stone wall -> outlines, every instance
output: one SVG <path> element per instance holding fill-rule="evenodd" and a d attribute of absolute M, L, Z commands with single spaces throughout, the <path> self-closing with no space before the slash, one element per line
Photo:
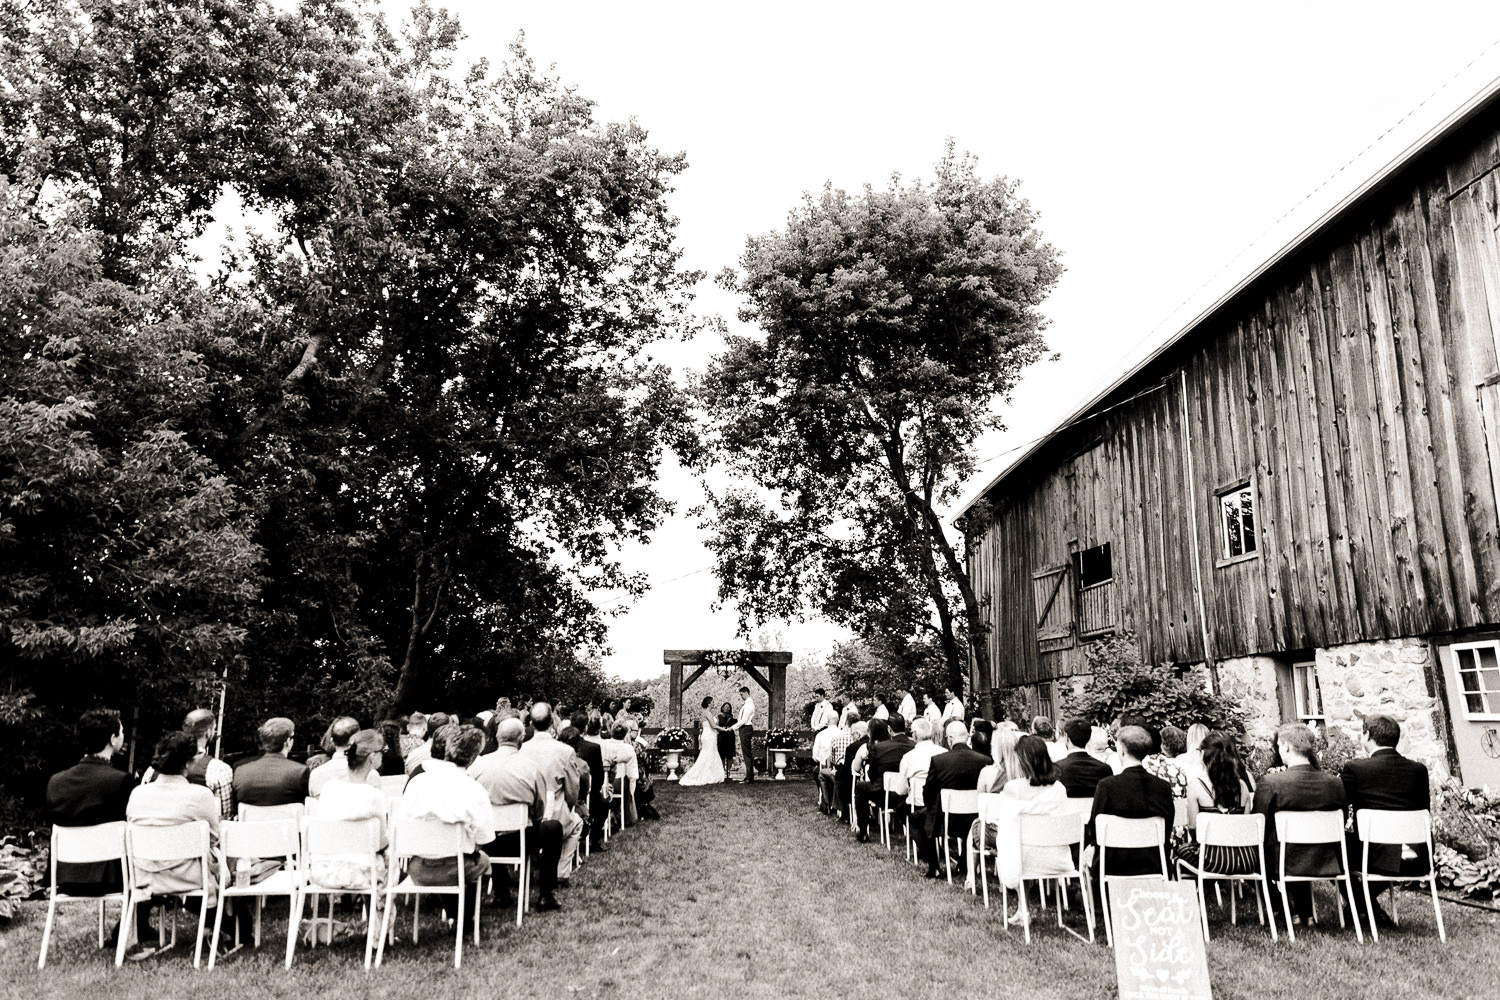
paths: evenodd
<path fill-rule="evenodd" d="M 1385 714 L 1402 724 L 1400 752 L 1427 765 L 1435 783 L 1448 778 L 1448 759 L 1439 700 L 1429 688 L 1428 672 L 1436 667 L 1434 648 L 1421 639 L 1396 639 L 1352 644 L 1316 651 L 1316 669 L 1329 725 L 1337 727 L 1359 742 L 1364 715 Z"/>
<path fill-rule="evenodd" d="M 1281 722 L 1281 712 L 1277 694 L 1277 660 L 1264 656 L 1251 656 L 1222 660 L 1217 663 L 1217 674 L 1220 694 L 1237 700 L 1246 712 L 1246 729 L 1248 735 L 1270 741 Z"/>

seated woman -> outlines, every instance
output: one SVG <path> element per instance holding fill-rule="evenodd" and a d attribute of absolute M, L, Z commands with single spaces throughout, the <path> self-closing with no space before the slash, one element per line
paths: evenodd
<path fill-rule="evenodd" d="M 368 784 L 370 771 L 379 769 L 387 747 L 385 738 L 376 730 L 361 730 L 352 737 L 346 751 L 349 769 L 332 779 L 324 787 L 319 799 L 317 816 L 319 820 L 348 821 L 376 820 L 379 826 L 378 847 L 381 854 L 376 860 L 374 875 L 377 886 L 384 884 L 386 872 L 383 854 L 387 845 L 386 798 L 382 791 Z M 370 858 L 364 854 L 318 856 L 312 860 L 310 880 L 321 887 L 368 891 L 371 881 Z M 400 756 L 392 749 L 392 756 Z"/>
<path fill-rule="evenodd" d="M 995 728 L 992 736 L 991 751 L 994 763 L 983 768 L 977 780 L 977 790 L 982 794 L 989 793 L 1000 794 L 1009 780 L 1021 775 L 1021 766 L 1015 749 L 1022 734 L 1014 723 L 1007 720 Z M 995 843 L 993 826 L 986 828 L 977 820 L 972 824 L 969 836 L 970 848 L 978 855 L 977 847 L 981 830 L 984 835 L 984 850 L 985 856 L 993 852 Z"/>
<path fill-rule="evenodd" d="M 1008 888 L 1019 888 L 1022 870 L 1030 877 L 1073 871 L 1074 863 L 1070 848 L 1066 846 L 1021 847 L 1020 838 L 1020 818 L 1024 815 L 1046 815 L 1066 811 L 1066 789 L 1056 778 L 1053 762 L 1045 740 L 1030 735 L 1021 737 L 1015 748 L 1021 774 L 1007 781 L 1001 793 L 1002 810 L 997 825 L 996 862 L 999 879 Z M 1026 897 L 1021 893 L 1017 913 L 1011 920 L 1018 923 L 1025 919 Z"/>
<path fill-rule="evenodd" d="M 1198 815 L 1205 810 L 1222 814 L 1249 813 L 1253 802 L 1253 784 L 1233 738 L 1222 732 L 1210 732 L 1202 742 L 1203 772 L 1190 783 L 1187 795 L 1187 837 L 1173 850 L 1176 857 L 1211 873 L 1228 875 L 1253 873 L 1258 870 L 1259 857 L 1255 846 L 1234 847 L 1212 846 L 1201 852 L 1196 837 Z"/>

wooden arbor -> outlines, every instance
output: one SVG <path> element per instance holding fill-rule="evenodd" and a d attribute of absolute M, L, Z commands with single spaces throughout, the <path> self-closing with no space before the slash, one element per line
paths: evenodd
<path fill-rule="evenodd" d="M 736 660 L 735 668 L 742 671 L 762 687 L 768 694 L 768 728 L 776 728 L 785 725 L 786 670 L 792 659 L 792 653 L 785 651 L 745 651 L 731 654 Z M 664 663 L 668 665 L 670 672 L 669 716 L 672 726 L 682 726 L 683 693 L 710 668 L 705 662 L 705 657 L 721 655 L 721 651 L 696 649 L 692 650 L 664 650 Z M 684 679 L 684 669 L 687 665 L 696 668 Z"/>

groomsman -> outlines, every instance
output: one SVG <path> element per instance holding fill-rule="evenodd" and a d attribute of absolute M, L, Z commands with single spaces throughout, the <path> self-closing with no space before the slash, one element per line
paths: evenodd
<path fill-rule="evenodd" d="M 918 713 L 916 702 L 910 690 L 904 687 L 898 689 L 897 693 L 901 696 L 897 713 L 906 721 L 908 730 L 917 717 Z"/>
<path fill-rule="evenodd" d="M 825 728 L 836 725 L 838 721 L 838 714 L 827 697 L 825 689 L 821 688 L 815 688 L 814 694 L 819 698 L 812 711 L 810 723 L 810 728 L 816 732 Z"/>

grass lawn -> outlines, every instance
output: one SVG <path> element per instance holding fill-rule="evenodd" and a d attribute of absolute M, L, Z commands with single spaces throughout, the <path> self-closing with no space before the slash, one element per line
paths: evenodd
<path fill-rule="evenodd" d="M 562 913 L 530 915 L 520 930 L 501 913 L 486 911 L 482 944 L 466 947 L 462 971 L 452 970 L 452 938 L 429 922 L 418 947 L 405 943 L 388 948 L 384 967 L 364 975 L 361 941 L 298 952 L 291 972 L 280 965 L 274 909 L 268 910 L 267 943 L 258 954 L 243 950 L 211 972 L 194 972 L 188 947 L 145 962 L 115 971 L 111 956 L 93 948 L 92 908 L 64 909 L 44 972 L 34 969 L 45 910 L 35 903 L 0 936 L 0 997 L 286 997 L 347 1000 L 372 994 L 419 997 L 744 997 L 938 997 L 1110 998 L 1116 994 L 1112 953 L 1037 923 L 1030 948 L 1002 928 L 997 898 L 989 912 L 960 888 L 925 881 L 897 852 L 855 842 L 849 830 L 816 813 L 809 782 L 768 782 L 692 789 L 659 784 L 662 821 L 631 828 L 587 864 L 561 893 Z M 1406 926 L 1362 947 L 1336 926 L 1273 945 L 1254 919 L 1235 930 L 1216 914 L 1208 958 L 1216 998 L 1495 997 L 1500 987 L 1500 921 L 1491 913 L 1445 904 L 1449 944 L 1438 944 L 1430 907 L 1408 893 L 1400 910 Z M 1320 901 L 1320 915 L 1332 918 L 1331 897 Z"/>

